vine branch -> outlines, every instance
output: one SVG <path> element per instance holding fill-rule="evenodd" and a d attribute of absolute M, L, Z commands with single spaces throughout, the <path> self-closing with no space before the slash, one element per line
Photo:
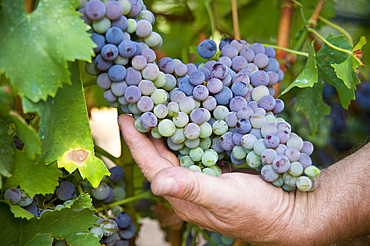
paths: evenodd
<path fill-rule="evenodd" d="M 234 39 L 239 40 L 241 39 L 240 34 L 238 18 L 238 17 L 237 0 L 231 0 L 232 6 L 232 16 L 233 20 L 234 34 Z"/>
<path fill-rule="evenodd" d="M 284 1 L 281 7 L 281 14 L 280 18 L 278 34 L 277 41 L 277 46 L 284 48 L 288 48 L 289 46 L 290 34 L 291 21 L 293 13 L 294 7 L 293 2 L 290 0 L 284 0 Z M 277 52 L 276 57 L 277 59 L 281 59 L 286 55 L 286 51 L 285 51 L 281 49 L 281 50 Z"/>
<path fill-rule="evenodd" d="M 30 14 L 33 12 L 36 0 L 25 0 L 25 8 L 27 13 Z"/>
<path fill-rule="evenodd" d="M 319 18 L 320 13 L 326 1 L 327 0 L 320 0 L 315 9 L 313 13 L 308 22 L 307 28 L 312 28 L 316 26 Z"/>

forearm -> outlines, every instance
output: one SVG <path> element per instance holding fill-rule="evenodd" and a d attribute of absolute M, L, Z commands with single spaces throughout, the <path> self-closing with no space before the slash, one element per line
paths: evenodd
<path fill-rule="evenodd" d="M 320 175 L 319 186 L 314 192 L 305 193 L 297 192 L 296 197 L 296 208 L 295 216 L 299 216 L 306 220 L 301 228 L 305 234 L 306 241 L 305 245 L 329 245 L 333 243 L 348 240 L 348 239 L 370 234 L 370 187 L 369 183 L 370 171 L 370 145 L 369 143 L 353 154 L 333 165 L 323 170 Z"/>

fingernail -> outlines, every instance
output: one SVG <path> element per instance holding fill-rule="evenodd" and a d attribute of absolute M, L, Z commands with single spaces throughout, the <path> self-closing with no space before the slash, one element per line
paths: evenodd
<path fill-rule="evenodd" d="M 175 193 L 177 189 L 177 183 L 175 179 L 171 177 L 167 177 L 169 178 L 165 178 L 160 185 L 157 191 L 157 195 L 163 196 L 164 195 L 171 195 Z"/>

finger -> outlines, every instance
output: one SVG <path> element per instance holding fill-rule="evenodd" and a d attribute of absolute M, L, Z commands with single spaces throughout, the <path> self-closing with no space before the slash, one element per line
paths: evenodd
<path fill-rule="evenodd" d="M 158 139 L 154 138 L 151 136 L 149 136 L 149 137 L 153 144 L 156 148 L 160 155 L 164 158 L 165 158 L 173 164 L 175 165 L 173 166 L 179 166 L 179 161 L 175 154 L 166 147 L 164 140 L 163 142 L 163 138 Z"/>
<path fill-rule="evenodd" d="M 146 135 L 137 131 L 134 126 L 134 118 L 131 116 L 123 114 L 119 116 L 118 121 L 121 131 L 123 137 L 125 141 L 129 148 L 131 154 L 135 161 L 138 165 L 145 177 L 151 182 L 152 178 L 161 170 L 167 167 L 174 166 L 167 160 L 162 157 L 153 143 Z"/>
<path fill-rule="evenodd" d="M 231 208 L 225 204 L 218 205 L 218 201 L 226 201 L 232 204 L 235 197 L 240 197 L 240 190 L 243 189 L 237 179 L 230 178 L 230 176 L 237 176 L 243 174 L 227 174 L 216 177 L 199 172 L 192 171 L 186 168 L 180 167 L 172 167 L 161 170 L 155 177 L 152 182 L 151 187 L 154 194 L 162 196 L 168 196 L 188 201 L 211 210 L 216 210 L 222 207 Z"/>

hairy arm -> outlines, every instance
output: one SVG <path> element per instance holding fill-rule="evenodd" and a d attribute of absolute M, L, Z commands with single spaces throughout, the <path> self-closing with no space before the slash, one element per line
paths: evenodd
<path fill-rule="evenodd" d="M 370 187 L 369 183 L 370 171 L 370 143 L 369 143 L 353 154 L 325 169 L 321 172 L 318 188 L 313 192 L 304 193 L 297 191 L 292 219 L 292 221 L 299 222 L 300 220 L 300 225 L 296 225 L 301 230 L 305 231 L 306 239 L 301 243 L 305 245 L 327 245 L 370 234 Z"/>

